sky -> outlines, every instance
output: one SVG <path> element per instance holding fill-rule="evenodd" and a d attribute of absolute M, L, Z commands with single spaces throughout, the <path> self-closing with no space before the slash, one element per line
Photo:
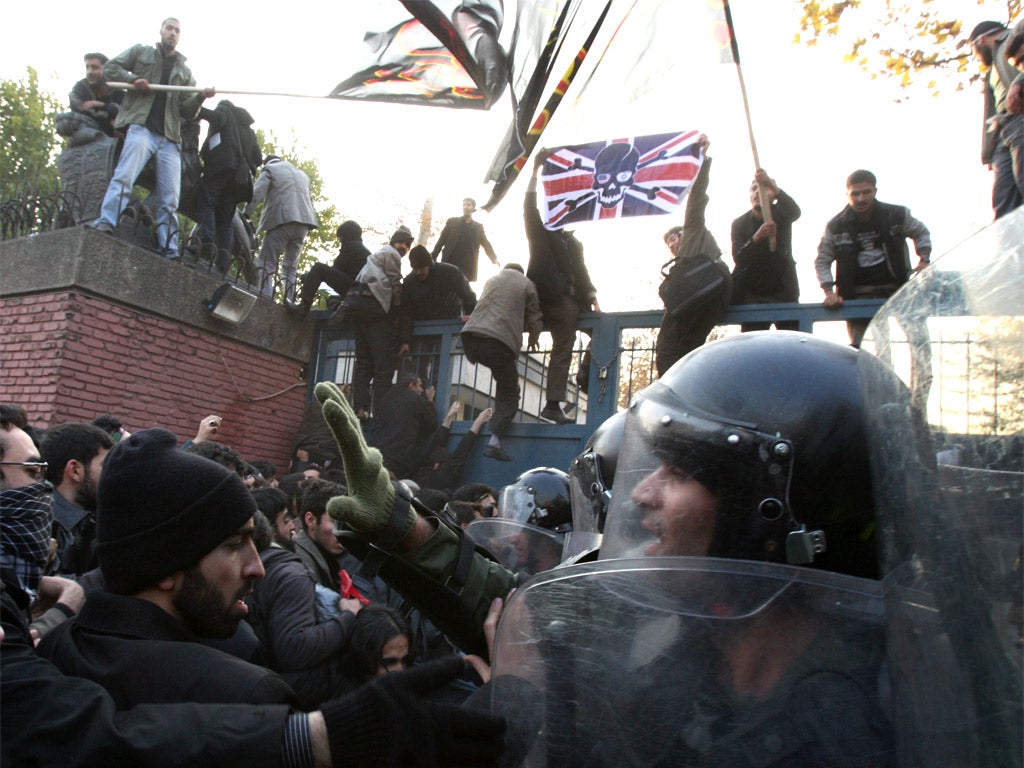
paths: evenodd
<path fill-rule="evenodd" d="M 872 79 L 843 60 L 848 38 L 811 47 L 792 43 L 797 29 L 797 5 L 787 0 L 731 0 L 759 162 L 804 210 L 794 227 L 794 248 L 803 302 L 821 299 L 812 263 L 825 222 L 845 206 L 845 177 L 856 168 L 869 168 L 878 176 L 878 199 L 903 204 L 930 228 L 937 256 L 990 222 L 991 173 L 980 164 L 981 93 L 972 88 L 957 93 L 948 83 L 936 97 L 924 90 L 902 92 L 894 82 Z M 291 1 L 287 4 L 253 1 L 236 16 L 228 4 L 179 0 L 165 7 L 123 3 L 115 14 L 102 19 L 93 5 L 59 0 L 42 5 L 18 3 L 5 8 L 5 41 L 0 50 L 0 78 L 23 79 L 27 65 L 38 70 L 43 87 L 63 99 L 83 71 L 82 54 L 95 49 L 112 56 L 137 42 L 156 42 L 162 16 L 175 15 L 183 25 L 179 46 L 201 87 L 324 95 L 363 55 L 361 39 L 380 3 Z M 226 96 L 248 109 L 259 127 L 318 163 L 328 197 L 344 217 L 386 229 L 403 222 L 415 232 L 425 199 L 432 198 L 436 225 L 461 212 L 461 198 L 473 195 L 481 204 L 490 194 L 484 176 L 512 116 L 506 99 L 485 112 L 310 98 Z M 556 146 L 641 134 L 697 129 L 709 135 L 713 159 L 707 225 L 728 254 L 730 222 L 749 208 L 748 188 L 755 168 L 735 65 L 690 57 L 703 36 L 699 25 L 680 17 L 661 46 L 645 47 L 645 61 L 663 61 L 664 73 L 646 97 L 628 104 L 617 72 L 622 60 L 609 47 L 606 64 L 577 102 L 572 89 L 541 143 Z M 658 309 L 658 268 L 669 257 L 660 235 L 682 218 L 671 215 L 580 225 L 577 229 L 604 310 Z M 523 178 L 491 213 L 477 213 L 502 262 L 528 260 L 522 220 Z M 1005 4 L 991 0 L 978 5 L 960 3 L 971 11 L 963 27 L 1005 14 Z M 611 45 L 626 59 L 634 49 L 626 34 Z M 702 0 L 678 0 L 670 7 L 682 10 Z M 494 272 L 482 258 L 481 281 Z"/>

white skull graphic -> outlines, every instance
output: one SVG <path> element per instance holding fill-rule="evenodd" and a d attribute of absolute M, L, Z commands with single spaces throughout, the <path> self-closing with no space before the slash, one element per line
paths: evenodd
<path fill-rule="evenodd" d="M 622 200 L 626 192 L 633 184 L 639 160 L 639 153 L 632 144 L 616 143 L 607 146 L 600 151 L 595 160 L 593 189 L 598 191 L 598 200 L 603 207 L 613 207 Z"/>

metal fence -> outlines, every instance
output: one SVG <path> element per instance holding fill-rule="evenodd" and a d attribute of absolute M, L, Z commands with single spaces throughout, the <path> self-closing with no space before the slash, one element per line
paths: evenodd
<path fill-rule="evenodd" d="M 396 378 L 406 373 L 417 373 L 425 384 L 435 386 L 439 412 L 443 412 L 453 401 L 464 403 L 464 418 L 470 421 L 484 409 L 493 406 L 495 386 L 488 368 L 470 363 L 465 357 L 459 336 L 462 324 L 432 321 L 416 324 L 414 340 L 408 352 L 400 357 Z M 542 333 L 538 352 L 521 352 L 518 363 L 520 378 L 520 403 L 513 423 L 532 424 L 541 423 L 539 414 L 545 403 L 544 393 L 548 380 L 551 340 L 549 334 Z M 316 373 L 316 380 L 330 380 L 343 384 L 352 382 L 355 357 L 354 343 L 348 322 L 328 328 L 321 328 L 312 368 Z M 587 422 L 588 400 L 587 391 L 589 383 L 579 372 L 587 370 L 589 336 L 579 331 L 573 352 L 567 391 L 566 412 L 582 425 Z"/>
<path fill-rule="evenodd" d="M 635 394 L 655 380 L 654 346 L 663 312 L 651 311 L 581 315 L 570 369 L 565 410 L 575 423 L 557 426 L 541 419 L 551 346 L 549 334 L 543 333 L 538 352 L 521 352 L 519 360 L 521 398 L 514 422 L 502 443 L 522 460 L 515 468 L 545 465 L 566 467 L 599 423 L 626 406 Z M 435 403 L 439 420 L 456 400 L 464 404 L 462 420 L 453 425 L 453 436 L 465 435 L 473 418 L 494 403 L 494 386 L 488 369 L 466 361 L 460 342 L 461 323 L 454 321 L 417 322 L 410 352 L 401 357 L 397 375 L 411 371 L 436 388 Z M 826 323 L 839 324 L 836 333 L 845 339 L 844 319 L 872 316 L 882 302 L 875 300 L 847 301 L 840 310 L 829 310 L 818 304 L 757 305 L 731 308 L 713 335 L 738 334 L 741 322 L 798 321 L 801 330 L 812 331 Z M 330 320 L 331 312 L 319 311 L 312 314 L 317 323 L 310 366 L 310 398 L 315 381 L 330 380 L 343 385 L 352 382 L 355 352 L 349 324 Z M 513 476 L 494 478 L 495 466 L 478 461 L 467 469 L 468 475 L 506 482 Z"/>
<path fill-rule="evenodd" d="M 81 206 L 76 195 L 60 191 L 44 194 L 30 194 L 0 201 L 0 240 L 8 240 L 63 228 L 74 225 Z"/>

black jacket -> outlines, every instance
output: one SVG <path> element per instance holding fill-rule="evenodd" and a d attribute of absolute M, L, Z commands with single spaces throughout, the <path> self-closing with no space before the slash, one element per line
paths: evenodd
<path fill-rule="evenodd" d="M 0 609 L 5 636 L 0 651 L 0 721 L 0 765 L 29 767 L 70 766 L 137 766 L 149 768 L 171 768 L 184 765 L 215 765 L 224 768 L 268 768 L 279 766 L 283 735 L 290 708 L 284 705 L 231 707 L 188 703 L 143 705 L 120 711 L 103 687 L 83 678 L 66 676 L 56 666 L 36 654 L 21 610 L 5 591 Z"/>
<path fill-rule="evenodd" d="M 901 285 L 906 282 L 911 272 L 909 249 L 906 242 L 907 237 L 914 239 L 916 252 L 926 257 L 931 251 L 930 233 L 922 223 L 911 216 L 909 209 L 903 206 L 876 201 L 873 208 L 871 225 L 881 236 L 886 268 L 893 284 Z M 855 234 L 858 224 L 857 213 L 849 205 L 827 224 L 815 262 L 820 284 L 824 289 L 834 282 L 828 279 L 832 261 L 836 263 L 834 283 L 838 294 L 844 298 L 853 299 L 859 280 L 858 254 L 861 250 Z"/>
<path fill-rule="evenodd" d="M 772 252 L 769 239 L 755 244 L 753 237 L 765 221 L 756 217 L 750 209 L 733 221 L 731 227 L 732 255 L 734 262 L 732 304 L 746 304 L 749 296 L 763 299 L 769 297 L 781 302 L 795 302 L 799 300 L 799 289 L 792 249 L 792 225 L 801 215 L 801 209 L 790 196 L 781 190 L 771 206 L 772 219 L 777 225 L 776 249 Z"/>
<path fill-rule="evenodd" d="M 208 121 L 209 127 L 207 138 L 200 151 L 204 175 L 210 176 L 227 173 L 233 177 L 234 202 L 250 202 L 253 194 L 253 177 L 262 159 L 256 136 L 251 126 L 255 122 L 247 110 L 233 105 L 230 101 L 222 100 L 213 111 L 205 108 L 200 110 L 200 118 Z"/>
<path fill-rule="evenodd" d="M 542 312 L 549 306 L 558 302 L 565 296 L 572 296 L 583 308 L 589 308 L 596 297 L 596 291 L 584 261 L 582 244 L 570 232 L 546 230 L 537 209 L 537 194 L 534 188 L 525 194 L 524 217 L 530 253 L 527 276 L 536 286 Z"/>
<path fill-rule="evenodd" d="M 361 239 L 347 239 L 342 241 L 339 253 L 332 266 L 348 275 L 353 281 L 365 265 L 370 252 Z"/>
<path fill-rule="evenodd" d="M 39 653 L 49 659 L 66 674 L 90 679 L 106 688 L 121 709 L 142 703 L 205 702 L 215 703 L 296 704 L 295 693 L 276 673 L 201 644 L 179 621 L 148 600 L 95 591 L 90 596 L 79 615 L 50 631 L 39 645 Z"/>
<path fill-rule="evenodd" d="M 427 279 L 421 281 L 414 272 L 403 278 L 399 322 L 399 343 L 411 343 L 414 321 L 452 319 L 471 314 L 476 305 L 477 299 L 466 278 L 458 268 L 450 264 L 436 263 L 431 266 Z"/>
<path fill-rule="evenodd" d="M 421 395 L 405 387 L 395 385 L 388 391 L 376 413 L 375 443 L 383 455 L 385 467 L 395 473 L 398 479 L 411 478 L 419 466 L 425 452 L 427 444 L 437 425 L 437 416 L 433 405 Z"/>
<path fill-rule="evenodd" d="M 448 218 L 431 254 L 436 260 L 439 251 L 442 255 L 441 262 L 456 266 L 471 282 L 477 280 L 479 249 L 482 245 L 490 260 L 496 261 L 495 253 L 485 234 L 482 224 L 472 220 L 468 222 L 462 217 Z"/>
<path fill-rule="evenodd" d="M 267 666 L 281 674 L 282 678 L 292 686 L 299 698 L 300 708 L 308 710 L 313 709 L 336 692 L 341 683 L 340 660 L 344 647 L 355 621 L 355 615 L 349 612 L 325 621 L 317 620 L 315 582 L 307 567 L 295 553 L 282 548 L 271 547 L 260 552 L 266 575 L 256 583 L 253 593 L 247 601 L 251 609 L 248 618 L 263 646 Z"/>

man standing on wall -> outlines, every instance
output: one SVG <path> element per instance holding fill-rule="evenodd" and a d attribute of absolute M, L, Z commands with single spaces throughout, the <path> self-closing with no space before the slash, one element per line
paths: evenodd
<path fill-rule="evenodd" d="M 161 22 L 160 41 L 155 45 L 137 44 L 109 60 L 102 68 L 107 82 L 130 82 L 134 89 L 127 92 L 114 126 L 116 130 L 126 130 L 124 145 L 118 163 L 103 200 L 100 217 L 90 226 L 100 231 L 114 232 L 121 214 L 131 198 L 132 187 L 150 158 L 155 156 L 156 174 L 156 239 L 161 254 L 174 260 L 179 257 L 177 249 L 178 229 L 175 217 L 181 190 L 181 120 L 195 118 L 204 99 L 215 96 L 215 89 L 209 88 L 194 93 L 154 90 L 149 85 L 195 86 L 195 81 L 183 55 L 176 50 L 181 31 L 178 19 L 170 17 Z"/>
<path fill-rule="evenodd" d="M 473 220 L 472 216 L 476 209 L 475 200 L 466 197 L 463 201 L 463 216 L 448 219 L 431 253 L 434 260 L 441 252 L 441 261 L 458 267 L 470 282 L 477 280 L 479 250 L 481 245 L 493 265 L 498 265 L 498 260 L 492 246 L 486 236 L 482 224 Z"/>
<path fill-rule="evenodd" d="M 281 282 L 284 303 L 294 301 L 296 290 L 296 270 L 299 257 L 307 233 L 319 225 L 310 192 L 310 181 L 307 175 L 290 163 L 274 155 L 268 155 L 264 160 L 263 169 L 254 185 L 252 199 L 245 208 L 246 215 L 251 215 L 258 204 L 263 203 L 258 229 L 264 235 L 259 257 L 259 269 L 262 296 L 273 298 L 281 254 L 284 254 Z"/>

